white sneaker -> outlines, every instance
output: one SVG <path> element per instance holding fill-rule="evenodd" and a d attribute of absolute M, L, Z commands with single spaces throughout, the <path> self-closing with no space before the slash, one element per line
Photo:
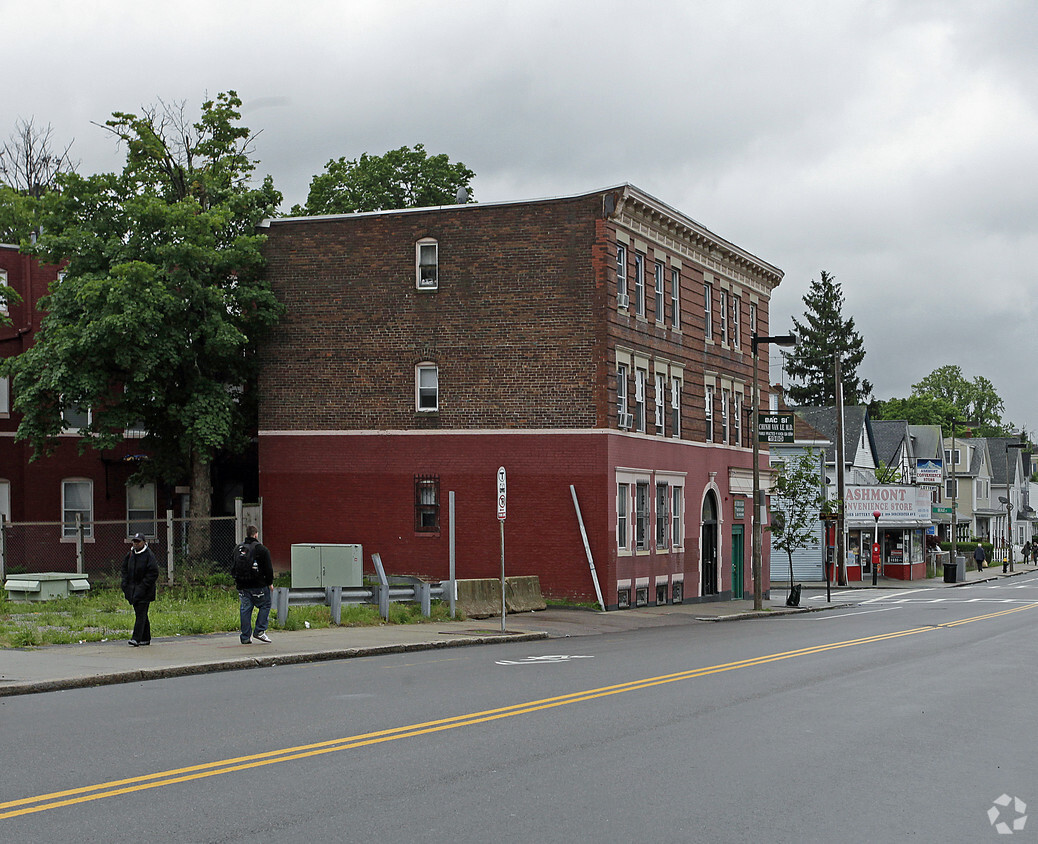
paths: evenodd
<path fill-rule="evenodd" d="M 267 643 L 271 643 L 272 641 L 266 632 L 262 632 L 253 636 L 254 639 Z"/>

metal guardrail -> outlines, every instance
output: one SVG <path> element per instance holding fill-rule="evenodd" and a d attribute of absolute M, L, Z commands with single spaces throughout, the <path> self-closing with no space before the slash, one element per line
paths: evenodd
<path fill-rule="evenodd" d="M 345 587 L 337 586 L 314 589 L 294 589 L 286 587 L 275 587 L 272 604 L 277 613 L 276 624 L 281 627 L 288 618 L 290 605 L 325 605 L 330 607 L 332 620 L 337 625 L 341 623 L 341 609 L 343 604 L 378 604 L 381 617 L 388 620 L 389 602 L 419 602 L 423 617 L 431 617 L 431 600 L 445 598 L 451 594 L 451 581 L 436 583 L 424 582 L 416 578 L 399 576 L 387 578 L 387 582 L 364 587 Z"/>

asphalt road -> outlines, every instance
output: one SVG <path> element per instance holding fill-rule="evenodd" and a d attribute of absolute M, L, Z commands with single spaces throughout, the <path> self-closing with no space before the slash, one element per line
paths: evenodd
<path fill-rule="evenodd" d="M 859 602 L 820 613 L 411 654 L 199 676 L 0 699 L 0 840 L 21 842 L 98 841 L 114 842 L 394 841 L 453 842 L 520 841 L 942 841 L 1029 840 L 1038 835 L 1038 818 L 1006 838 L 995 825 L 1017 822 L 1038 806 L 1033 713 L 1036 709 L 1034 670 L 1038 655 L 1038 574 L 953 589 L 857 593 Z"/>

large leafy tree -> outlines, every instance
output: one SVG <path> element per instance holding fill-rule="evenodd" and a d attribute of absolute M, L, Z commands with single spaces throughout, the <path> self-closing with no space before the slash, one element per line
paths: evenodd
<path fill-rule="evenodd" d="M 806 307 L 803 322 L 793 318 L 799 344 L 786 356 L 786 371 L 793 382 L 787 388 L 787 399 L 791 405 L 828 406 L 836 404 L 834 362 L 840 356 L 844 405 L 867 404 L 872 391 L 872 383 L 858 377 L 858 370 L 865 356 L 862 338 L 855 329 L 853 318 L 843 319 L 844 297 L 841 286 L 832 275 L 823 270 L 818 281 L 813 281 L 803 300 Z"/>
<path fill-rule="evenodd" d="M 904 420 L 913 425 L 938 425 L 949 432 L 958 412 L 955 406 L 945 399 L 931 394 L 914 394 L 906 398 L 892 398 L 886 401 L 876 401 L 870 407 L 870 414 L 874 419 L 885 420 Z"/>
<path fill-rule="evenodd" d="M 379 156 L 362 154 L 359 159 L 349 160 L 343 157 L 328 162 L 324 173 L 314 176 L 305 205 L 292 207 L 292 214 L 302 216 L 359 212 L 456 204 L 459 190 L 467 189 L 475 174 L 462 163 L 451 163 L 446 154 L 428 156 L 422 143 L 412 148 L 402 147 Z"/>
<path fill-rule="evenodd" d="M 239 123 L 241 101 L 233 90 L 203 103 L 199 119 L 192 123 L 181 106 L 160 103 L 137 114 L 116 112 L 105 125 L 127 149 L 123 172 L 83 177 L 68 171 L 57 176 L 57 188 L 42 197 L 43 232 L 34 249 L 50 263 L 66 262 L 63 276 L 39 305 L 46 312 L 34 346 L 2 367 L 13 378 L 14 408 L 22 414 L 17 437 L 31 441 L 36 456 L 50 451 L 64 428 L 63 408 L 70 405 L 93 411 L 80 446 L 107 449 L 119 442 L 128 427 L 146 430 L 142 445 L 151 458 L 142 464 L 141 475 L 174 482 L 190 476 L 192 516 L 209 516 L 211 504 L 210 467 L 217 450 L 242 447 L 251 429 L 247 386 L 254 382 L 254 349 L 264 330 L 276 322 L 282 309 L 261 277 L 263 237 L 254 231 L 258 222 L 274 213 L 281 199 L 269 176 L 255 185 L 250 131 Z"/>
<path fill-rule="evenodd" d="M 972 425 L 981 436 L 1001 436 L 1009 429 L 1002 418 L 1004 403 L 990 380 L 982 376 L 975 376 L 972 380 L 967 378 L 958 365 L 945 365 L 934 370 L 920 381 L 912 386 L 914 396 L 931 398 L 945 403 L 953 408 L 958 422 Z"/>

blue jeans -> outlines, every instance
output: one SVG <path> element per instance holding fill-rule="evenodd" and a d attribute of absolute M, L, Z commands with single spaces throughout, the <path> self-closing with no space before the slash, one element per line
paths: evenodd
<path fill-rule="evenodd" d="M 271 604 L 271 589 L 265 586 L 259 588 L 239 589 L 240 605 L 240 636 L 242 643 L 248 643 L 254 634 L 258 635 L 266 631 Z M 253 609 L 258 609 L 254 632 L 252 625 L 252 615 Z"/>

